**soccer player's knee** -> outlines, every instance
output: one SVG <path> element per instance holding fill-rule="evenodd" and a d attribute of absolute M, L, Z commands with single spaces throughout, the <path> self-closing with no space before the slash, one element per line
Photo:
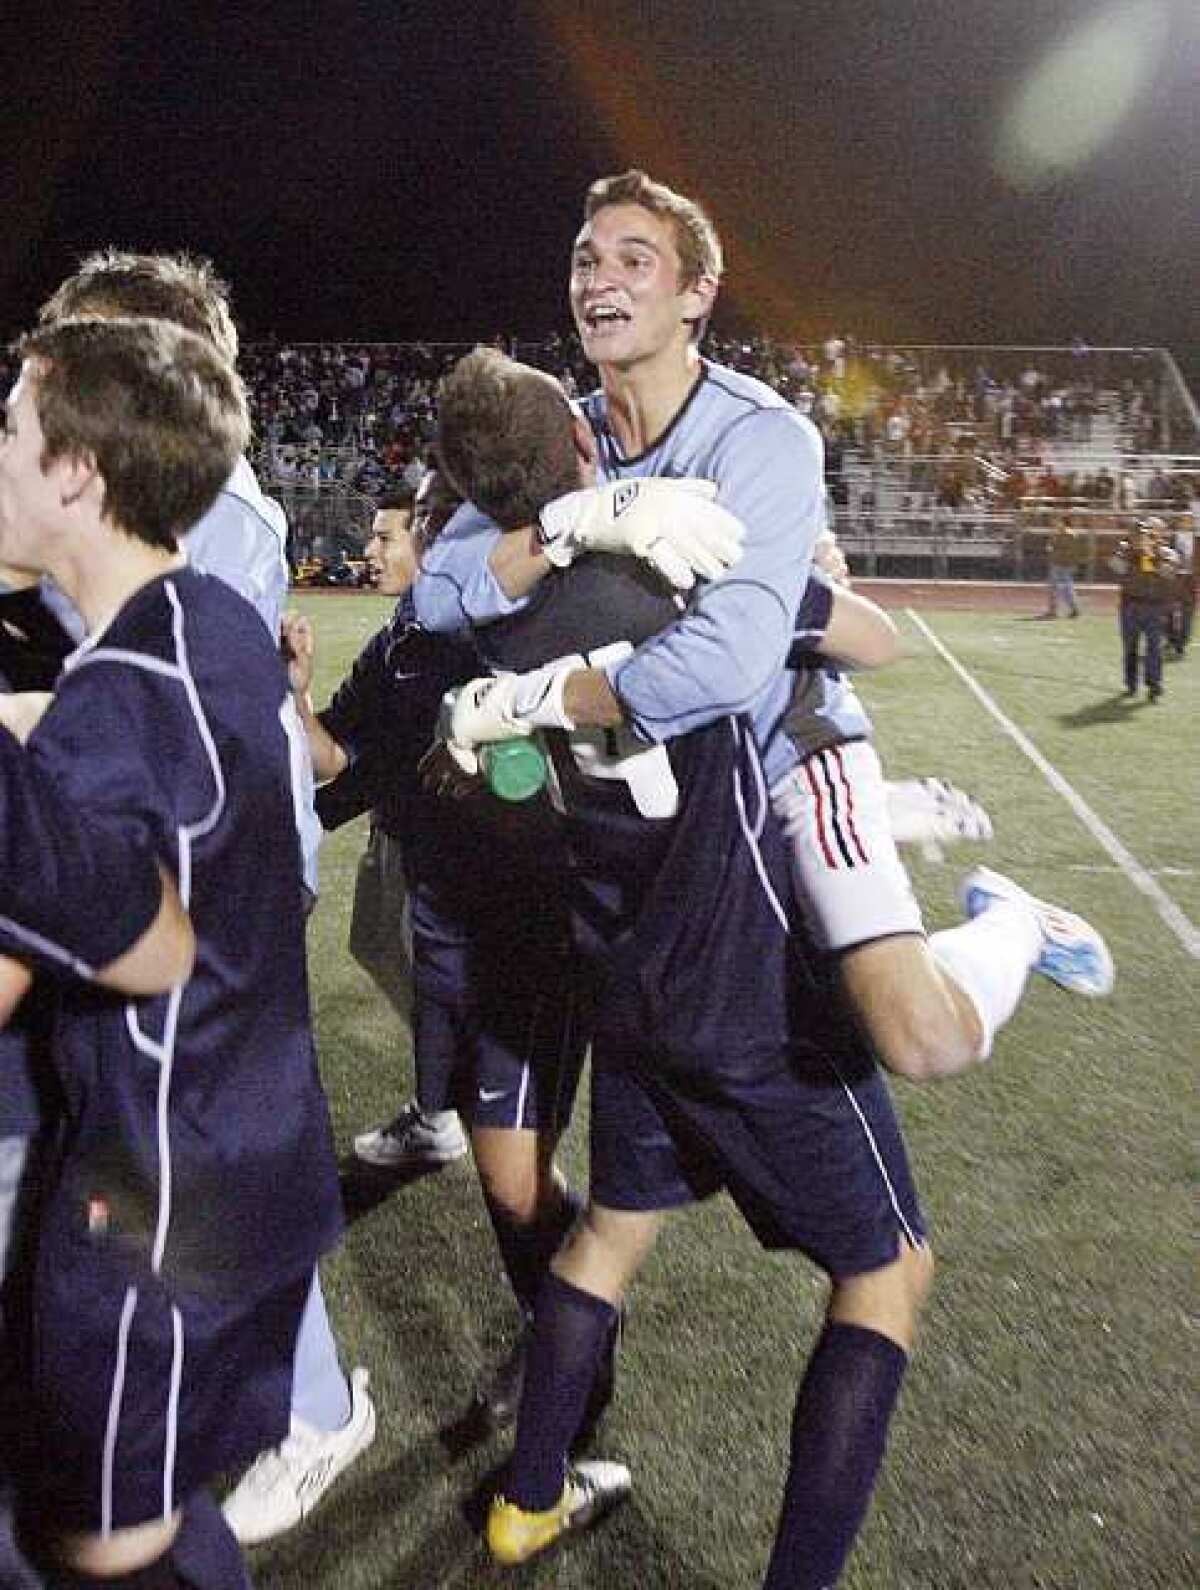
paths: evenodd
<path fill-rule="evenodd" d="M 935 1263 L 932 1249 L 926 1241 L 918 1246 L 906 1245 L 903 1251 L 905 1275 L 913 1305 L 918 1310 L 924 1306 L 932 1289 L 935 1270 Z"/>
<path fill-rule="evenodd" d="M 514 1168 L 501 1171 L 492 1168 L 484 1178 L 485 1192 L 494 1213 L 498 1218 L 515 1227 L 531 1227 L 537 1222 L 540 1212 L 539 1187 L 536 1169 Z"/>
<path fill-rule="evenodd" d="M 876 997 L 874 990 L 850 987 L 880 1060 L 891 1072 L 914 1082 L 926 1082 L 959 1072 L 978 1057 L 982 1036 L 966 1011 L 948 995 L 941 983 L 931 983 L 924 975 L 924 963 L 913 963 L 913 976 L 904 980 L 892 978 Z"/>
<path fill-rule="evenodd" d="M 924 941 L 912 936 L 901 936 L 870 942 L 847 952 L 842 963 L 842 973 L 849 999 L 874 1047 L 880 1062 L 894 1073 L 918 1083 L 939 1075 L 948 1065 L 946 1050 L 955 1046 L 957 1035 L 951 1008 L 937 980 L 929 975 L 929 957 Z"/>
<path fill-rule="evenodd" d="M 607 1255 L 609 1262 L 631 1277 L 652 1247 L 661 1223 L 661 1216 L 654 1212 L 643 1213 L 609 1210 L 591 1204 L 586 1211 L 578 1229 L 582 1238 Z"/>
<path fill-rule="evenodd" d="M 977 1044 L 958 1021 L 945 1018 L 941 1009 L 925 1015 L 920 1009 L 894 1009 L 885 1020 L 873 1025 L 872 1036 L 881 1061 L 892 1072 L 914 1082 L 926 1082 L 956 1073 L 977 1057 Z"/>

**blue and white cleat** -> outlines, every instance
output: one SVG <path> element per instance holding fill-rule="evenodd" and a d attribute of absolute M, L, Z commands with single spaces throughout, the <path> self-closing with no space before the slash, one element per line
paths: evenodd
<path fill-rule="evenodd" d="M 973 918 L 997 903 L 1008 902 L 1023 904 L 1034 913 L 1042 936 L 1042 949 L 1032 968 L 1066 989 L 1091 997 L 1107 996 L 1114 988 L 1115 970 L 1110 952 L 1099 932 L 1077 914 L 1037 899 L 1013 881 L 991 869 L 980 866 L 965 876 L 960 886 L 960 900 L 968 916 Z"/>

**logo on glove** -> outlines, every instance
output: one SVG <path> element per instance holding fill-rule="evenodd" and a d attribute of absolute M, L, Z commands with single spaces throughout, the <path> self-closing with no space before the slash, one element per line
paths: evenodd
<path fill-rule="evenodd" d="M 639 486 L 636 481 L 622 484 L 614 492 L 612 500 L 612 518 L 617 518 L 635 502 L 639 492 Z"/>

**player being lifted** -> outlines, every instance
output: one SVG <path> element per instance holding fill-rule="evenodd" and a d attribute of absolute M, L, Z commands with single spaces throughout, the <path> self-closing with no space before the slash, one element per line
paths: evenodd
<path fill-rule="evenodd" d="M 832 663 L 873 667 L 898 655 L 894 625 L 873 605 L 818 573 L 807 586 L 789 659 L 794 687 L 780 737 L 794 764 L 772 790 L 776 812 L 789 834 L 799 900 L 818 943 L 837 952 L 850 996 L 888 1068 L 915 1081 L 952 1075 L 987 1055 L 995 1029 L 1013 1013 L 1031 966 L 1027 953 L 1015 954 L 1011 934 L 996 937 L 1010 915 L 1005 911 L 926 938 L 909 880 L 896 851 L 896 840 L 990 838 L 987 816 L 969 797 L 936 779 L 886 784 L 870 741 L 871 725 L 850 682 Z M 582 419 L 573 419 L 556 381 L 483 348 L 460 363 L 441 389 L 441 443 L 448 464 L 473 490 L 473 500 L 502 525 L 532 512 L 548 484 L 590 473 L 591 434 Z M 644 639 L 678 616 L 670 595 L 615 559 L 592 558 L 540 584 L 523 620 L 511 619 L 478 631 L 482 650 L 504 666 L 529 667 L 549 648 L 602 645 L 619 634 Z M 1052 953 L 1039 935 L 1025 935 L 1038 949 L 1037 969 L 1088 993 L 1105 992 L 1108 980 L 1102 949 L 1087 964 Z M 963 894 L 976 910 L 990 893 L 1020 895 L 997 875 L 980 869 L 964 882 Z M 1075 922 L 1071 942 L 1094 943 L 1091 932 Z M 530 460 L 536 447 L 543 453 L 535 474 Z M 526 477 L 518 488 L 518 459 Z"/>
<path fill-rule="evenodd" d="M 464 697 L 454 730 L 466 742 L 544 725 L 567 729 L 602 726 L 626 738 L 619 762 L 630 770 L 647 741 L 667 740 L 675 773 L 702 754 L 669 736 L 735 705 L 752 707 L 778 782 L 797 757 L 773 731 L 777 717 L 783 645 L 773 660 L 745 628 L 746 613 L 785 619 L 790 640 L 796 566 L 777 548 L 772 572 L 764 508 L 787 521 L 801 571 L 815 532 L 814 483 L 772 503 L 772 489 L 788 471 L 769 467 L 780 450 L 803 454 L 809 438 L 788 433 L 774 393 L 700 361 L 688 331 L 715 291 L 720 253 L 695 207 L 635 174 L 593 188 L 571 283 L 583 342 L 599 361 L 605 391 L 587 405 L 602 467 L 612 473 L 654 466 L 717 477 L 725 504 L 746 513 L 747 553 L 737 572 L 702 593 L 689 615 L 628 660 L 590 671 L 577 657 L 524 679 L 485 683 Z M 793 1188 L 806 1216 L 754 1224 L 765 1240 L 806 1249 L 834 1279 L 827 1325 L 798 1399 L 791 1474 L 768 1584 L 826 1584 L 835 1577 L 865 1508 L 927 1275 L 928 1257 L 885 1092 L 851 1059 L 854 1084 L 842 1080 L 850 1161 L 869 1113 L 883 1155 L 840 1189 L 860 1226 L 848 1250 L 835 1257 L 823 1243 L 829 1187 Z M 648 1031 L 597 1042 L 592 1211 L 555 1266 L 557 1277 L 543 1294 L 507 1502 L 496 1504 L 489 1532 L 495 1551 L 510 1560 L 531 1554 L 628 1482 L 610 1470 L 561 1476 L 578 1391 L 563 1364 L 563 1341 L 618 1297 L 655 1229 L 654 1210 L 684 1201 L 703 1179 L 656 1180 L 639 1162 L 637 1124 L 666 1126 L 685 1162 L 696 1120 L 678 1091 L 630 1060 L 631 1044 L 648 1056 L 664 1039 Z M 442 569 L 468 609 L 512 609 L 492 594 L 478 555 L 485 548 L 508 599 L 526 590 L 551 561 L 568 562 L 572 548 L 555 542 L 556 511 L 550 509 L 548 546 L 520 534 L 498 548 L 469 526 L 475 564 L 448 541 Z M 699 1131 L 732 1191 L 767 1167 L 740 1159 L 731 1116 L 753 1112 L 753 1063 L 735 1079 L 737 1040 L 731 1033 L 724 1062 L 730 1116 Z M 717 832 L 737 833 L 713 819 L 707 836 L 694 827 L 684 779 L 676 779 L 677 825 L 700 846 L 678 887 L 689 913 Z M 997 917 L 1012 916 L 1020 984 L 1044 944 L 1037 912 L 1016 890 Z M 679 927 L 651 910 L 624 927 L 647 954 Z M 670 799 L 671 777 L 650 749 L 637 772 L 642 796 Z M 795 1127 L 794 1150 L 811 1128 L 810 1097 L 775 1100 Z M 831 1465 L 848 1420 L 862 1422 L 853 1439 L 854 1462 L 831 1486 Z M 698 265 L 702 290 L 683 264 L 698 233 L 708 249 Z M 777 1077 L 784 1094 L 804 1091 L 792 1065 Z M 846 1387 L 858 1380 L 864 1393 L 851 1415 Z M 757 766 L 752 749 L 741 746 L 742 774 Z M 845 1035 L 828 1034 L 824 1044 L 844 1055 Z M 771 919 L 759 921 L 768 962 Z M 573 637 L 558 633 L 549 649 L 565 650 Z M 783 1042 L 795 1052 L 804 1040 L 793 1030 Z M 625 1158 L 643 1172 L 635 1190 Z M 757 475 L 748 460 L 762 448 Z M 727 805 L 730 784 L 715 785 Z M 724 975 L 737 974 L 732 951 Z"/>

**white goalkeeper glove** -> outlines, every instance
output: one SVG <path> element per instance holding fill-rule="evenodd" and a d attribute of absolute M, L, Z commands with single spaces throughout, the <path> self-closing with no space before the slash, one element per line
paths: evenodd
<path fill-rule="evenodd" d="M 447 750 L 461 769 L 472 777 L 479 773 L 478 746 L 527 736 L 538 728 L 575 729 L 575 723 L 566 715 L 563 705 L 563 693 L 568 675 L 589 665 L 581 655 L 571 655 L 524 674 L 507 673 L 475 679 L 447 697 L 449 723 L 446 738 Z"/>
<path fill-rule="evenodd" d="M 543 553 L 557 567 L 567 567 L 581 552 L 596 551 L 631 554 L 649 563 L 669 584 L 683 591 L 693 587 L 697 575 L 715 580 L 740 559 L 745 531 L 741 521 L 715 502 L 716 483 L 699 479 L 638 478 L 573 492 L 552 501 L 541 510 L 537 530 Z"/>
<path fill-rule="evenodd" d="M 964 841 L 988 842 L 993 838 L 992 824 L 986 810 L 967 793 L 947 781 L 930 778 L 886 782 L 887 811 L 893 837 L 898 844 L 930 844 Z"/>

